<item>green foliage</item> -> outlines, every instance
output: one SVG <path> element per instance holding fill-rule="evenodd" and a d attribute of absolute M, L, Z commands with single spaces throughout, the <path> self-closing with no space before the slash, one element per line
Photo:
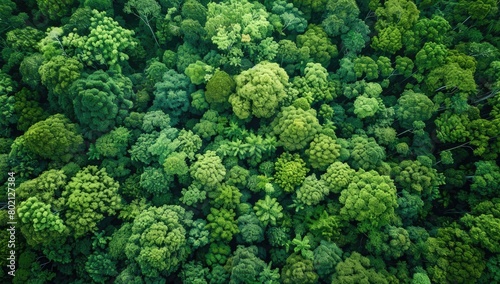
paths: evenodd
<path fill-rule="evenodd" d="M 299 186 L 303 182 L 308 171 L 305 163 L 298 154 L 292 154 L 285 152 L 278 158 L 275 164 L 275 171 L 274 179 L 277 185 L 278 185 L 286 192 L 293 192 L 297 186 Z"/>
<path fill-rule="evenodd" d="M 354 61 L 354 70 L 356 73 L 357 78 L 362 78 L 368 80 L 372 80 L 377 79 L 379 75 L 378 72 L 378 66 L 375 60 L 367 56 L 363 56 L 361 57 L 357 57 Z"/>
<path fill-rule="evenodd" d="M 193 128 L 193 132 L 197 135 L 204 139 L 208 139 L 222 132 L 224 127 L 221 123 L 220 124 L 221 120 L 217 111 L 209 109 L 211 110 L 206 111 L 200 120 Z"/>
<path fill-rule="evenodd" d="M 186 154 L 183 152 L 175 152 L 171 154 L 165 159 L 165 160 L 163 164 L 165 172 L 169 175 L 173 176 L 174 175 L 183 176 L 187 174 L 189 170 L 189 168 L 186 163 L 185 158 L 186 160 Z"/>
<path fill-rule="evenodd" d="M 62 44 L 82 51 L 76 54 L 79 59 L 90 66 L 96 64 L 109 66 L 110 69 L 119 71 L 121 70 L 120 63 L 129 59 L 129 56 L 124 52 L 128 48 L 134 48 L 138 43 L 132 39 L 134 32 L 123 28 L 120 24 L 111 18 L 106 16 L 106 12 L 102 11 L 93 10 L 92 13 L 91 23 L 88 35 L 81 36 L 75 33 L 70 33 L 62 39 Z"/>
<path fill-rule="evenodd" d="M 96 140 L 94 148 L 90 147 L 92 148 L 98 156 L 109 157 L 116 157 L 125 156 L 126 152 L 130 139 L 130 132 L 127 128 L 123 127 L 118 127 L 111 131 L 100 137 Z"/>
<path fill-rule="evenodd" d="M 253 208 L 257 217 L 264 226 L 270 225 L 272 226 L 276 226 L 278 221 L 283 217 L 283 207 L 279 203 L 276 198 L 272 198 L 267 194 L 264 199 L 259 199 L 261 200 L 256 201 L 255 205 Z"/>
<path fill-rule="evenodd" d="M 59 197 L 62 191 L 67 183 L 67 177 L 63 170 L 56 170 L 52 169 L 44 172 L 34 179 L 26 181 L 20 184 L 16 190 L 17 195 L 20 199 L 25 200 L 31 197 L 37 198 L 41 202 L 47 204 L 51 204 L 59 206 L 59 202 L 55 197 Z"/>
<path fill-rule="evenodd" d="M 20 65 L 19 70 L 22 76 L 22 81 L 24 82 L 33 89 L 39 86 L 41 79 L 40 75 L 38 71 L 44 60 L 42 55 L 39 53 L 35 53 L 31 55 L 24 58 Z"/>
<path fill-rule="evenodd" d="M 0 0 L 0 67 L 0 181 L 4 186 L 5 210 L 0 210 L 0 241 L 10 245 L 8 229 L 15 188 L 17 229 L 15 248 L 3 246 L 1 265 L 9 264 L 10 249 L 16 250 L 16 276 L 10 280 L 9 267 L 0 274 L 0 283 L 215 283 L 495 283 L 500 281 L 500 204 L 499 200 L 500 108 L 500 26 L 497 0 L 369 0 L 216 1 L 204 0 L 32 0 L 24 1 Z"/>
<path fill-rule="evenodd" d="M 122 224 L 122 226 L 118 230 L 114 232 L 109 243 L 109 256 L 114 259 L 125 259 L 126 257 L 124 249 L 132 233 L 131 230 L 132 224 L 127 222 Z"/>
<path fill-rule="evenodd" d="M 37 122 L 41 121 L 45 119 L 49 116 L 47 112 L 43 109 L 38 101 L 41 99 L 39 93 L 31 91 L 25 88 L 22 89 L 22 90 L 15 94 L 14 99 L 15 97 L 14 111 L 17 117 L 17 129 L 21 131 L 25 131 L 29 129 L 29 127 Z"/>
<path fill-rule="evenodd" d="M 180 276 L 184 284 L 185 283 L 189 283 L 204 284 L 208 283 L 205 278 L 209 275 L 209 269 L 205 267 L 203 267 L 201 263 L 193 261 L 190 262 L 185 264 L 184 264 L 180 273 Z"/>
<path fill-rule="evenodd" d="M 429 91 L 435 91 L 438 89 L 451 90 L 455 88 L 462 92 L 466 94 L 470 94 L 475 92 L 477 88 L 475 81 L 474 82 L 473 70 L 467 69 L 462 68 L 459 64 L 455 62 L 451 62 L 440 66 L 431 70 L 427 76 L 426 84 Z"/>
<path fill-rule="evenodd" d="M 316 282 L 318 278 L 318 274 L 314 270 L 313 262 L 311 260 L 303 258 L 300 254 L 294 253 L 287 258 L 286 263 L 282 270 L 281 279 L 284 284 L 297 283 L 311 284 Z"/>
<path fill-rule="evenodd" d="M 301 187 L 296 191 L 297 196 L 296 196 L 298 203 L 310 206 L 319 204 L 329 193 L 329 189 L 326 184 L 323 180 L 317 180 L 315 173 L 305 178 L 303 183 Z"/>
<path fill-rule="evenodd" d="M 218 148 L 217 153 L 223 156 L 237 157 L 241 160 L 245 160 L 252 166 L 256 165 L 272 155 L 275 152 L 277 143 L 275 138 L 271 136 L 266 136 L 265 138 L 260 135 L 255 135 L 253 132 L 248 135 L 241 134 L 246 137 L 243 140 L 237 139 L 223 144 Z"/>
<path fill-rule="evenodd" d="M 207 222 L 202 219 L 198 219 L 193 222 L 191 229 L 189 230 L 188 237 L 188 242 L 192 248 L 194 250 L 198 248 L 202 247 L 206 245 L 210 242 L 209 234 L 210 234 L 206 227 Z"/>
<path fill-rule="evenodd" d="M 228 97 L 234 112 L 241 120 L 253 116 L 260 118 L 267 118 L 273 116 L 279 105 L 287 96 L 285 90 L 288 85 L 288 76 L 285 71 L 277 63 L 261 62 L 250 69 L 243 72 L 235 77 L 236 87 L 236 92 Z"/>
<path fill-rule="evenodd" d="M 345 0 L 343 1 L 338 1 L 332 2 L 328 1 L 326 4 L 326 18 L 322 22 L 322 26 L 329 36 L 335 37 L 341 34 L 344 34 L 351 30 L 353 26 L 357 24 L 358 18 L 360 11 L 355 1 L 349 0 Z"/>
<path fill-rule="evenodd" d="M 187 188 L 183 188 L 181 192 L 181 197 L 179 200 L 184 204 L 189 206 L 193 206 L 199 203 L 202 203 L 207 197 L 206 191 L 202 191 L 200 186 L 199 186 L 195 184 L 190 184 Z"/>
<path fill-rule="evenodd" d="M 328 166 L 325 173 L 321 176 L 321 180 L 325 181 L 326 186 L 329 188 L 330 192 L 335 193 L 339 193 L 343 190 L 347 188 L 351 181 L 356 171 L 350 167 L 347 163 L 336 161 Z"/>
<path fill-rule="evenodd" d="M 102 254 L 98 253 L 94 253 L 90 255 L 85 264 L 85 271 L 87 272 L 94 282 L 99 283 L 104 283 L 111 278 L 118 275 L 116 268 L 116 263 L 111 259 L 110 255 L 106 253 Z"/>
<path fill-rule="evenodd" d="M 206 84 L 206 88 L 205 97 L 208 103 L 223 103 L 228 101 L 229 96 L 235 91 L 236 84 L 232 77 L 227 73 L 218 69 L 211 77 Z"/>
<path fill-rule="evenodd" d="M 354 135 L 350 140 L 350 155 L 349 164 L 355 169 L 361 169 L 368 170 L 375 169 L 386 157 L 384 148 L 378 145 L 374 138 L 370 137 L 362 136 L 358 135 Z"/>
<path fill-rule="evenodd" d="M 210 209 L 210 213 L 207 217 L 208 225 L 207 223 L 206 228 L 210 230 L 210 238 L 211 242 L 217 241 L 228 242 L 233 238 L 233 235 L 239 232 L 236 220 L 234 219 L 236 215 L 233 209 L 229 209 L 221 208 L 220 210 L 213 207 Z"/>
<path fill-rule="evenodd" d="M 318 274 L 320 279 L 327 280 L 335 271 L 335 267 L 338 263 L 342 261 L 342 257 L 343 251 L 334 243 L 323 240 L 321 240 L 320 244 L 313 252 L 313 261 L 314 267 Z"/>
<path fill-rule="evenodd" d="M 258 251 L 257 247 L 253 246 L 248 247 L 238 246 L 235 251 L 233 256 L 228 260 L 227 270 L 231 272 L 230 279 L 230 283 L 258 283 L 257 279 L 266 266 L 265 262 L 256 256 Z"/>
<path fill-rule="evenodd" d="M 124 12 L 133 14 L 137 16 L 149 29 L 158 47 L 159 45 L 154 32 L 151 25 L 150 21 L 155 18 L 160 16 L 161 11 L 161 7 L 156 0 L 149 0 L 145 1 L 141 0 L 128 0 L 125 4 L 124 8 Z"/>
<path fill-rule="evenodd" d="M 324 67 L 327 68 L 330 64 L 331 59 L 337 57 L 338 53 L 337 48 L 330 40 L 328 36 L 321 26 L 310 24 L 307 29 L 305 33 L 297 36 L 297 47 L 301 48 L 305 47 L 309 49 L 309 53 L 311 57 L 312 61 L 319 63 Z"/>
<path fill-rule="evenodd" d="M 55 1 L 47 0 L 36 0 L 37 4 L 41 12 L 52 20 L 57 20 L 66 15 L 70 12 L 71 9 L 74 4 L 74 0 Z"/>
<path fill-rule="evenodd" d="M 403 228 L 391 226 L 385 226 L 383 231 L 371 231 L 368 236 L 369 240 L 366 246 L 368 250 L 376 255 L 382 256 L 386 259 L 397 259 L 403 255 L 410 247 L 410 240 L 408 232 Z"/>
<path fill-rule="evenodd" d="M 336 273 L 333 275 L 332 283 L 389 283 L 382 273 L 379 272 L 373 268 L 370 259 L 366 257 L 355 251 L 343 261 L 337 264 L 335 268 Z"/>
<path fill-rule="evenodd" d="M 42 84 L 46 86 L 49 90 L 49 100 L 53 106 L 59 106 L 66 110 L 69 100 L 66 94 L 73 82 L 77 80 L 81 77 L 81 73 L 83 66 L 79 61 L 73 58 L 60 55 L 58 55 L 43 63 L 38 70 Z"/>
<path fill-rule="evenodd" d="M 321 128 L 318 120 L 316 117 L 316 111 L 312 109 L 306 111 L 300 108 L 292 106 L 284 107 L 274 120 L 271 125 L 273 129 L 274 134 L 278 136 L 279 143 L 288 151 L 299 150 L 305 147 L 315 136 Z"/>
<path fill-rule="evenodd" d="M 67 209 L 65 210 L 66 223 L 71 229 L 76 238 L 83 236 L 89 232 L 93 232 L 97 230 L 97 224 L 107 216 L 113 216 L 121 207 L 121 198 L 118 192 L 119 184 L 108 176 L 105 169 L 99 169 L 95 166 L 87 166 L 78 172 L 69 182 L 62 193 Z"/>
<path fill-rule="evenodd" d="M 336 92 L 335 85 L 333 81 L 329 80 L 328 76 L 328 72 L 322 65 L 318 63 L 311 63 L 307 63 L 303 73 L 303 77 L 295 77 L 293 81 L 293 86 L 300 92 L 300 96 L 304 97 L 308 99 L 310 103 L 315 102 L 328 102 L 332 100 L 337 96 Z"/>
<path fill-rule="evenodd" d="M 430 277 L 433 282 L 475 282 L 480 276 L 485 267 L 484 253 L 476 247 L 471 246 L 470 241 L 470 237 L 467 233 L 456 226 L 451 226 L 438 229 L 436 237 L 429 237 L 426 242 L 427 250 L 425 255 L 427 266 L 427 271 Z"/>
<path fill-rule="evenodd" d="M 197 155 L 197 161 L 192 164 L 190 168 L 190 174 L 193 179 L 203 185 L 209 187 L 213 188 L 220 184 L 223 180 L 226 173 L 226 170 L 223 165 L 221 159 L 217 156 L 215 152 L 209 150 L 205 154 L 201 155 Z"/>
<path fill-rule="evenodd" d="M 238 243 L 249 244 L 262 242 L 264 239 L 264 229 L 261 225 L 259 218 L 257 217 L 255 213 L 251 212 L 244 215 L 239 216 L 237 220 L 239 232 L 236 239 L 237 239 Z"/>
<path fill-rule="evenodd" d="M 156 196 L 159 195 L 166 195 L 171 184 L 173 181 L 173 177 L 166 174 L 161 168 L 147 167 L 141 175 L 140 181 L 139 185 L 148 193 Z"/>
<path fill-rule="evenodd" d="M 5 30 L 13 28 L 19 28 L 25 26 L 25 22 L 28 18 L 28 14 L 21 12 L 14 16 L 14 12 L 18 12 L 17 11 L 16 3 L 9 0 L 3 0 L 0 4 L 0 17 L 2 20 L 0 23 L 0 28 L 2 36 L 3 36 Z"/>
<path fill-rule="evenodd" d="M 351 221 L 355 220 L 359 222 L 358 227 L 359 231 L 364 232 L 378 228 L 391 223 L 395 217 L 394 213 L 397 206 L 396 192 L 396 188 L 393 181 L 389 176 L 381 175 L 374 171 L 369 171 L 359 170 L 354 176 L 346 189 L 342 190 L 339 200 L 343 206 L 340 211 L 340 215 L 345 219 Z"/>
<path fill-rule="evenodd" d="M 224 183 L 224 184 L 219 185 L 214 189 L 208 192 L 208 196 L 211 202 L 212 208 L 236 209 L 236 208 L 240 202 L 240 199 L 242 195 L 238 188 L 234 186 L 230 185 Z"/>
<path fill-rule="evenodd" d="M 129 260 L 138 264 L 140 268 L 142 275 L 149 277 L 167 276 L 175 272 L 182 262 L 186 260 L 190 252 L 187 240 L 187 231 L 192 223 L 192 214 L 179 206 L 173 205 L 165 205 L 160 207 L 150 207 L 146 210 L 142 212 L 134 219 L 131 230 L 131 235 L 125 247 L 125 254 Z"/>
<path fill-rule="evenodd" d="M 173 141 L 174 144 L 178 144 L 177 149 L 179 151 L 186 154 L 186 157 L 191 161 L 195 160 L 195 155 L 201 147 L 202 145 L 202 141 L 200 137 L 192 132 L 193 131 L 189 130 L 182 129 L 179 133 L 177 138 Z"/>
<path fill-rule="evenodd" d="M 63 161 L 67 162 L 71 159 L 73 154 L 79 151 L 83 145 L 83 139 L 78 129 L 78 126 L 72 123 L 63 114 L 57 114 L 49 117 L 45 120 L 36 123 L 27 130 L 23 136 L 26 147 L 32 152 L 44 158 L 59 161 Z"/>
<path fill-rule="evenodd" d="M 48 243 L 58 238 L 65 238 L 69 231 L 58 214 L 54 214 L 51 210 L 51 206 L 41 201 L 36 197 L 30 197 L 25 201 L 21 202 L 17 211 L 18 216 L 22 222 L 21 230 L 28 243 L 33 246 L 40 244 Z"/>
<path fill-rule="evenodd" d="M 213 67 L 201 61 L 195 61 L 197 62 L 191 64 L 185 69 L 185 73 L 190 79 L 193 84 L 198 85 L 203 83 L 207 81 L 212 75 L 213 71 Z"/>
<path fill-rule="evenodd" d="M 226 264 L 228 257 L 231 253 L 231 248 L 228 244 L 221 242 L 215 242 L 217 243 L 212 242 L 209 247 L 208 251 L 205 255 L 205 261 L 209 266 L 213 267 L 213 271 L 216 270 L 217 265 L 222 265 Z"/>
<path fill-rule="evenodd" d="M 402 35 L 400 30 L 395 25 L 391 24 L 381 30 L 378 35 L 372 38 L 372 42 L 371 47 L 375 49 L 375 50 L 379 50 L 387 53 L 394 54 L 402 48 Z"/>
<path fill-rule="evenodd" d="M 433 194 L 433 192 L 437 190 L 439 185 L 443 184 L 441 175 L 434 169 L 424 164 L 420 158 L 415 161 L 405 160 L 391 170 L 391 175 L 393 175 L 397 185 L 411 193 L 417 193 L 423 196 L 428 197 Z"/>
<path fill-rule="evenodd" d="M 416 93 L 410 90 L 403 92 L 403 93 L 398 100 L 398 104 L 396 108 L 396 116 L 400 125 L 405 128 L 410 129 L 415 121 L 425 121 L 431 118 L 436 109 L 434 103 L 425 95 L 421 93 Z"/>
<path fill-rule="evenodd" d="M 378 100 L 375 98 L 370 98 L 366 96 L 362 95 L 357 97 L 354 103 L 354 114 L 356 114 L 358 118 L 362 119 L 373 116 L 380 110 L 380 106 Z"/>
<path fill-rule="evenodd" d="M 276 43 L 272 39 L 267 37 L 272 33 L 273 27 L 267 19 L 269 15 L 261 4 L 244 1 L 233 1 L 217 3 L 209 3 L 207 6 L 207 20 L 205 24 L 206 37 L 212 41 L 223 54 L 221 63 L 226 63 L 233 66 L 240 66 L 242 62 L 242 57 L 244 54 L 244 50 L 251 55 L 255 55 L 255 63 L 262 60 L 270 60 L 275 57 L 266 53 L 266 47 L 269 48 L 272 43 Z M 262 44 L 263 50 L 257 48 Z"/>
<path fill-rule="evenodd" d="M 67 107 L 73 105 L 74 113 L 82 126 L 87 127 L 90 131 L 101 132 L 106 132 L 113 128 L 117 122 L 123 121 L 128 111 L 132 108 L 133 104 L 131 100 L 133 94 L 127 90 L 133 85 L 129 79 L 116 75 L 112 78 L 109 74 L 100 70 L 93 73 L 86 78 L 75 81 L 69 91 L 71 95 L 66 97 L 73 103 L 66 102 Z"/>
<path fill-rule="evenodd" d="M 498 210 L 494 210 L 482 211 L 482 206 L 481 204 L 473 209 L 474 214 L 465 214 L 465 216 L 461 218 L 461 222 L 463 222 L 469 229 L 469 234 L 474 243 L 477 243 L 489 251 L 493 253 L 500 253 L 500 240 L 498 232 L 500 224 L 500 215 Z M 496 202 L 496 207 L 498 207 L 498 202 Z"/>
<path fill-rule="evenodd" d="M 180 117 L 182 113 L 187 111 L 189 107 L 189 96 L 193 89 L 193 85 L 191 85 L 190 80 L 187 76 L 178 73 L 174 70 L 170 68 L 163 76 L 163 81 L 155 84 L 155 88 L 153 105 L 150 110 L 162 110 L 169 113 L 172 118 L 176 118 Z"/>
<path fill-rule="evenodd" d="M 437 44 L 433 42 L 426 42 L 423 47 L 416 55 L 415 64 L 420 72 L 424 71 L 423 70 L 436 68 L 444 63 L 447 56 L 447 50 L 445 45 L 441 44 Z"/>
<path fill-rule="evenodd" d="M 500 167 L 493 161 L 480 161 L 475 163 L 476 169 L 474 176 L 472 178 L 471 190 L 482 196 L 495 196 L 499 188 L 500 190 Z"/>
<path fill-rule="evenodd" d="M 302 13 L 293 3 L 288 3 L 283 0 L 273 1 L 272 6 L 271 12 L 274 13 L 270 16 L 270 20 L 274 27 L 278 32 L 282 33 L 286 30 L 291 32 L 295 32 L 300 33 L 304 32 L 307 26 L 307 22 Z M 275 15 L 279 17 L 274 18 Z"/>

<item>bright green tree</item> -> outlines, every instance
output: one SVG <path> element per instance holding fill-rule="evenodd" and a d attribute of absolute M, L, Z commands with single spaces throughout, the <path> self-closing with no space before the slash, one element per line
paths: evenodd
<path fill-rule="evenodd" d="M 234 112 L 241 120 L 253 116 L 260 118 L 267 118 L 274 115 L 280 103 L 285 99 L 287 95 L 285 91 L 288 84 L 288 76 L 285 71 L 277 63 L 261 62 L 250 69 L 243 72 L 235 77 L 236 87 L 236 92 L 228 97 Z"/>
<path fill-rule="evenodd" d="M 66 224 L 72 231 L 76 238 L 81 237 L 90 232 L 95 232 L 98 228 L 98 223 L 103 220 L 106 216 L 113 216 L 121 207 L 122 202 L 121 197 L 118 193 L 119 184 L 107 174 L 105 169 L 99 169 L 95 166 L 87 166 L 78 172 L 69 182 L 62 193 L 65 203 L 66 211 L 65 209 Z"/>
<path fill-rule="evenodd" d="M 393 222 L 396 217 L 394 213 L 397 206 L 396 188 L 393 181 L 389 176 L 381 175 L 374 171 L 369 171 L 359 170 L 353 178 L 347 189 L 342 190 L 339 200 L 343 206 L 340 211 L 340 214 L 344 219 L 352 221 L 354 220 L 359 222 L 358 227 L 359 231 L 364 232 L 378 228 Z"/>

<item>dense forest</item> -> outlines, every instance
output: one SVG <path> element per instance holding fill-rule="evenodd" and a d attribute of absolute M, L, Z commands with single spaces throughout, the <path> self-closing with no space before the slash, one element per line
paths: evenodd
<path fill-rule="evenodd" d="M 0 212 L 0 283 L 69 283 L 76 284 L 99 283 L 287 284 L 332 283 L 500 283 L 500 25 L 499 0 L 223 0 L 30 0 L 22 1 L 0 0 L 0 176 L 2 208 Z"/>

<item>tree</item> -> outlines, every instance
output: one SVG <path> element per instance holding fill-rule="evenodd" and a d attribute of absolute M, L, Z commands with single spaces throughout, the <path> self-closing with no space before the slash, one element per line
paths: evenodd
<path fill-rule="evenodd" d="M 273 116 L 281 102 L 287 97 L 285 90 L 288 85 L 288 76 L 285 71 L 277 63 L 261 62 L 250 69 L 243 72 L 235 77 L 236 87 L 236 92 L 229 96 L 229 102 L 231 103 L 234 113 L 241 119 L 245 119 L 254 116 L 260 118 L 267 118 Z"/>
<path fill-rule="evenodd" d="M 297 36 L 297 46 L 300 48 L 306 47 L 309 49 L 309 53 L 313 62 L 321 63 L 320 64 L 327 69 L 330 64 L 331 59 L 338 55 L 337 47 L 331 42 L 326 33 L 321 26 L 310 24 L 307 29 L 305 33 Z"/>
<path fill-rule="evenodd" d="M 227 101 L 229 97 L 235 90 L 236 84 L 232 77 L 227 73 L 225 71 L 217 70 L 213 75 L 208 81 L 206 85 L 205 97 L 208 103 L 223 103 Z"/>
<path fill-rule="evenodd" d="M 383 231 L 370 231 L 368 234 L 369 240 L 366 245 L 366 248 L 371 252 L 386 259 L 397 259 L 401 257 L 410 247 L 411 241 L 408 232 L 404 228 L 392 226 L 389 225 L 384 227 Z"/>
<path fill-rule="evenodd" d="M 317 282 L 318 276 L 314 270 L 313 263 L 310 259 L 306 259 L 299 254 L 293 253 L 287 258 L 286 263 L 282 270 L 281 279 L 284 284 L 299 283 L 309 284 Z"/>
<path fill-rule="evenodd" d="M 257 217 L 264 226 L 265 227 L 268 225 L 276 226 L 278 221 L 284 216 L 282 212 L 283 208 L 277 200 L 276 198 L 272 198 L 267 194 L 264 199 L 261 199 L 256 202 L 253 208 L 255 212 Z"/>
<path fill-rule="evenodd" d="M 207 217 L 208 225 L 207 223 L 206 228 L 210 230 L 210 238 L 211 242 L 218 241 L 224 242 L 228 242 L 232 240 L 233 236 L 239 232 L 236 220 L 234 219 L 236 215 L 233 209 L 229 209 L 221 208 L 220 210 L 213 207 L 210 209 L 210 213 Z"/>
<path fill-rule="evenodd" d="M 303 77 L 295 77 L 293 81 L 293 85 L 299 92 L 299 97 L 305 97 L 311 104 L 314 102 L 328 102 L 332 100 L 337 96 L 336 91 L 335 85 L 333 81 L 329 80 L 328 76 L 329 76 L 328 72 L 321 64 L 309 62 L 304 69 Z"/>
<path fill-rule="evenodd" d="M 325 173 L 321 176 L 321 180 L 324 180 L 326 184 L 332 193 L 339 193 L 343 190 L 347 188 L 356 172 L 355 170 L 350 167 L 347 163 L 339 162 L 341 161 L 336 161 L 328 166 Z"/>
<path fill-rule="evenodd" d="M 376 271 L 372 266 L 370 260 L 366 257 L 355 251 L 343 261 L 337 264 L 335 268 L 336 273 L 334 275 L 332 280 L 332 284 L 335 283 L 389 283 L 385 277 L 382 273 Z"/>
<path fill-rule="evenodd" d="M 127 48 L 136 46 L 137 42 L 133 40 L 134 32 L 123 28 L 119 24 L 111 18 L 106 16 L 106 12 L 100 12 L 94 9 L 92 12 L 91 24 L 89 28 L 89 34 L 81 36 L 72 32 L 63 38 L 62 44 L 82 51 L 76 55 L 79 59 L 90 66 L 96 64 L 108 66 L 108 68 L 119 72 L 121 71 L 120 62 L 128 60 L 129 56 L 124 52 Z"/>
<path fill-rule="evenodd" d="M 358 229 L 360 232 L 364 232 L 382 227 L 391 223 L 395 218 L 395 208 L 397 207 L 396 188 L 393 181 L 389 176 L 381 175 L 374 171 L 365 171 L 361 169 L 356 174 L 347 188 L 342 191 L 339 200 L 343 206 L 340 211 L 340 215 L 346 220 L 355 220 L 359 222 Z"/>
<path fill-rule="evenodd" d="M 69 231 L 58 214 L 53 213 L 51 210 L 51 206 L 41 201 L 36 197 L 31 197 L 20 203 L 17 213 L 22 222 L 21 230 L 27 241 L 31 246 L 35 246 L 39 244 L 49 243 L 57 239 L 66 237 Z"/>
<path fill-rule="evenodd" d="M 124 12 L 133 14 L 139 18 L 140 20 L 144 22 L 149 29 L 156 43 L 157 47 L 160 47 L 150 22 L 155 18 L 160 16 L 161 7 L 156 0 L 149 0 L 145 1 L 139 0 L 128 0 L 125 4 L 124 8 Z"/>
<path fill-rule="evenodd" d="M 187 231 L 190 227 L 192 223 L 192 214 L 179 206 L 173 205 L 165 205 L 160 207 L 150 207 L 138 215 L 133 221 L 129 240 L 125 247 L 125 254 L 130 261 L 139 265 L 142 275 L 150 277 L 168 276 L 175 272 L 179 267 L 187 258 L 190 252 L 187 240 Z"/>
<path fill-rule="evenodd" d="M 72 84 L 81 77 L 81 73 L 83 66 L 79 61 L 73 58 L 61 55 L 57 55 L 42 64 L 38 70 L 42 84 L 48 88 L 49 92 L 49 101 L 53 108 L 61 108 L 65 110 L 71 108 L 71 103 L 67 95 Z"/>
<path fill-rule="evenodd" d="M 259 243 L 264 240 L 264 229 L 261 223 L 256 214 L 252 210 L 248 213 L 240 216 L 237 219 L 239 233 L 235 236 L 238 243 L 243 244 L 250 244 Z"/>
<path fill-rule="evenodd" d="M 495 161 L 479 161 L 475 163 L 476 169 L 474 175 L 470 178 L 472 178 L 471 191 L 472 191 L 482 196 L 494 197 L 497 196 L 497 192 L 500 187 L 500 168 Z"/>
<path fill-rule="evenodd" d="M 290 154 L 285 152 L 278 158 L 275 164 L 275 172 L 274 179 L 277 185 L 278 185 L 286 192 L 293 192 L 296 186 L 300 185 L 303 182 L 308 171 L 305 166 L 305 162 L 302 160 L 298 154 Z"/>
<path fill-rule="evenodd" d="M 428 274 L 433 282 L 475 282 L 480 276 L 485 267 L 486 262 L 484 258 L 484 252 L 477 248 L 471 245 L 468 233 L 459 228 L 456 224 L 452 224 L 452 226 L 439 228 L 435 237 L 428 238 L 426 242 L 427 250 L 425 254 Z"/>
<path fill-rule="evenodd" d="M 415 64 L 418 70 L 421 72 L 425 70 L 433 69 L 442 65 L 445 61 L 448 54 L 448 51 L 445 45 L 432 42 L 426 42 L 420 51 L 416 55 Z"/>
<path fill-rule="evenodd" d="M 402 94 L 398 100 L 398 104 L 395 110 L 396 112 L 396 116 L 400 125 L 405 128 L 408 129 L 412 128 L 414 121 L 421 121 L 425 122 L 426 120 L 430 119 L 433 114 L 436 110 L 434 103 L 424 94 L 420 93 L 416 93 L 412 90 L 407 90 Z"/>
<path fill-rule="evenodd" d="M 81 125 L 87 128 L 87 135 L 92 136 L 92 133 L 105 133 L 114 127 L 117 122 L 123 121 L 133 105 L 132 99 L 134 94 L 131 89 L 132 82 L 127 78 L 116 74 L 113 78 L 106 72 L 99 70 L 84 78 L 75 81 L 70 89 L 68 98 L 71 102 L 65 102 L 67 110 L 72 104 L 74 113 Z"/>
<path fill-rule="evenodd" d="M 319 246 L 313 250 L 313 254 L 314 252 L 313 263 L 314 267 L 318 274 L 320 279 L 325 280 L 329 279 L 335 271 L 335 267 L 338 263 L 342 261 L 342 257 L 343 251 L 334 243 L 323 240 L 321 240 Z"/>
<path fill-rule="evenodd" d="M 72 123 L 63 114 L 57 114 L 51 116 L 44 120 L 36 123 L 27 130 L 23 136 L 27 149 L 43 158 L 67 162 L 71 159 L 73 155 L 82 149 L 83 143 L 83 139 L 77 125 Z"/>
<path fill-rule="evenodd" d="M 271 10 L 272 14 L 269 19 L 277 31 L 283 34 L 285 30 L 292 32 L 300 33 L 304 32 L 307 26 L 307 22 L 302 12 L 296 7 L 292 3 L 288 3 L 282 0 L 272 2 L 272 8 Z M 276 20 L 273 21 L 274 15 L 278 16 Z"/>
<path fill-rule="evenodd" d="M 315 173 L 305 178 L 303 183 L 301 187 L 296 191 L 296 195 L 297 201 L 301 204 L 305 205 L 312 206 L 319 204 L 329 193 L 329 189 L 326 185 L 323 180 L 317 180 Z"/>
<path fill-rule="evenodd" d="M 197 161 L 193 163 L 190 169 L 190 173 L 192 178 L 196 181 L 200 182 L 202 185 L 213 188 L 220 184 L 224 178 L 226 171 L 222 163 L 222 160 L 217 156 L 215 152 L 209 150 L 205 154 L 201 155 L 197 155 Z"/>
<path fill-rule="evenodd" d="M 66 15 L 70 10 L 74 3 L 74 0 L 65 0 L 61 2 L 48 0 L 36 0 L 37 4 L 41 12 L 52 20 L 57 20 Z"/>
<path fill-rule="evenodd" d="M 312 109 L 306 111 L 300 108 L 297 108 L 293 106 L 289 106 L 281 108 L 281 111 L 274 120 L 271 125 L 275 135 L 277 135 L 279 143 L 288 151 L 298 150 L 303 148 L 312 140 L 319 131 L 321 127 L 317 118 L 316 117 L 316 111 Z"/>
<path fill-rule="evenodd" d="M 445 184 L 444 183 L 442 174 L 438 173 L 437 170 L 431 167 L 431 161 L 424 156 L 419 156 L 416 161 L 408 160 L 402 161 L 399 165 L 392 168 L 391 173 L 397 185 L 411 193 L 417 193 L 425 197 L 431 197 L 438 189 L 439 185 Z"/>
<path fill-rule="evenodd" d="M 172 120 L 173 118 L 172 124 L 176 125 L 181 115 L 188 110 L 190 104 L 189 101 L 189 96 L 194 90 L 194 86 L 192 85 L 190 80 L 186 75 L 177 73 L 174 69 L 169 69 L 163 76 L 162 81 L 155 84 L 155 89 L 154 93 L 155 97 L 153 105 L 150 109 L 151 111 L 161 110 L 168 113 Z"/>
<path fill-rule="evenodd" d="M 335 142 L 337 141 L 331 137 L 321 133 L 317 135 L 311 142 L 308 149 L 307 148 L 305 152 L 309 159 L 309 162 L 313 168 L 317 169 L 324 170 L 335 161 L 340 156 L 340 152 L 341 146 Z"/>
<path fill-rule="evenodd" d="M 81 237 L 90 232 L 95 232 L 99 222 L 103 220 L 106 216 L 113 216 L 121 207 L 122 199 L 118 192 L 119 184 L 112 178 L 108 176 L 105 169 L 99 169 L 95 166 L 87 166 L 78 172 L 69 182 L 62 193 L 65 203 L 66 209 L 65 213 L 66 223 L 70 228 L 76 238 Z"/>
<path fill-rule="evenodd" d="M 377 143 L 373 137 L 369 137 L 358 135 L 354 135 L 350 140 L 349 145 L 350 153 L 350 157 L 348 161 L 352 168 L 357 169 L 372 170 L 379 166 L 386 157 L 385 149 L 379 145 Z"/>

